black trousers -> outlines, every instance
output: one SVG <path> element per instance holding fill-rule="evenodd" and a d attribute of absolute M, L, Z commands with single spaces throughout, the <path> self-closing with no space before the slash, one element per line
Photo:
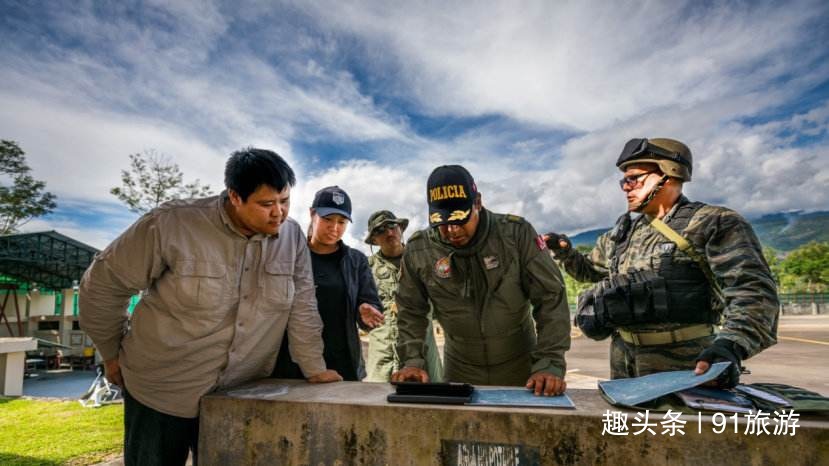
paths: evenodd
<path fill-rule="evenodd" d="M 142 404 L 130 396 L 128 392 L 124 389 L 124 407 L 125 427 L 124 460 L 125 466 L 176 466 L 185 465 L 189 451 L 193 453 L 192 465 L 197 466 L 198 418 L 183 418 L 162 413 Z"/>

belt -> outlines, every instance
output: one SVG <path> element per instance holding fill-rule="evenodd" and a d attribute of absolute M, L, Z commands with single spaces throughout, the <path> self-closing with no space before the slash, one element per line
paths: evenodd
<path fill-rule="evenodd" d="M 662 345 L 686 341 L 712 335 L 716 332 L 712 324 L 700 324 L 679 328 L 671 331 L 655 332 L 642 332 L 638 333 L 626 331 L 622 329 L 617 329 L 618 334 L 626 343 L 641 346 Z"/>

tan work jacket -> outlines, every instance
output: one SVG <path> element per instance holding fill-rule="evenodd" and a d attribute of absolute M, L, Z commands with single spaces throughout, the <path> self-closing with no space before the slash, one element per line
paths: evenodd
<path fill-rule="evenodd" d="M 305 238 L 298 224 L 291 218 L 281 225 L 278 236 L 254 235 L 248 239 L 234 227 L 224 208 L 224 195 L 209 198 L 170 202 L 143 216 L 97 256 L 81 281 L 79 302 L 81 326 L 93 340 L 105 360 L 118 356 L 127 391 L 139 402 L 164 413 L 182 417 L 197 417 L 201 396 L 211 391 L 268 376 L 271 372 L 286 328 L 290 336 L 291 352 L 306 375 L 310 376 L 324 371 L 321 335 L 322 323 L 317 309 L 310 260 Z M 129 321 L 126 311 L 129 298 L 140 291 L 144 292 Z"/>

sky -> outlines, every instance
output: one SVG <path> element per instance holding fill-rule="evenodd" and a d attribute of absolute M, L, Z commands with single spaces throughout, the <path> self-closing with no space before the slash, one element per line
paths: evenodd
<path fill-rule="evenodd" d="M 266 148 L 281 154 L 296 171 L 298 182 L 292 193 L 291 216 L 306 226 L 314 191 L 336 183 L 350 194 L 355 211 L 344 241 L 368 252 L 362 241 L 371 212 L 385 208 L 411 220 L 407 235 L 426 226 L 426 178 L 441 164 L 463 164 L 474 176 L 487 209 L 525 216 L 538 230 L 571 233 L 610 226 L 626 207 L 614 163 L 628 138 L 671 137 L 687 143 L 694 155 L 693 181 L 684 187 L 691 199 L 731 207 L 750 219 L 774 212 L 829 210 L 829 9 L 827 1 L 587 1 L 421 2 L 373 1 L 231 2 L 189 1 L 49 2 L 0 0 L 0 138 L 18 142 L 34 172 L 58 198 L 55 212 L 24 225 L 23 231 L 55 230 L 102 249 L 137 218 L 108 191 L 120 183 L 120 171 L 128 167 L 130 154 L 157 151 L 179 165 L 187 181 L 197 179 L 219 191 L 223 188 L 223 166 L 230 152 L 246 147 Z"/>

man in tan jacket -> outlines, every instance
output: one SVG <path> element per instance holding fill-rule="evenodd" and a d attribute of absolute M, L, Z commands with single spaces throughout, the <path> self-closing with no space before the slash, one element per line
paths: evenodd
<path fill-rule="evenodd" d="M 197 453 L 199 399 L 206 393 L 270 375 L 286 328 L 290 338 L 292 354 L 310 383 L 342 380 L 336 372 L 327 370 L 322 356 L 321 321 L 317 311 L 310 260 L 304 236 L 298 224 L 287 216 L 295 176 L 289 165 L 276 153 L 255 148 L 232 153 L 225 170 L 226 191 L 219 196 L 169 202 L 143 216 L 97 256 L 83 277 L 80 290 L 80 323 L 104 357 L 107 378 L 125 389 L 125 465 L 185 464 L 189 449 Z M 143 291 L 142 298 L 130 318 L 126 312 L 129 297 Z"/>

